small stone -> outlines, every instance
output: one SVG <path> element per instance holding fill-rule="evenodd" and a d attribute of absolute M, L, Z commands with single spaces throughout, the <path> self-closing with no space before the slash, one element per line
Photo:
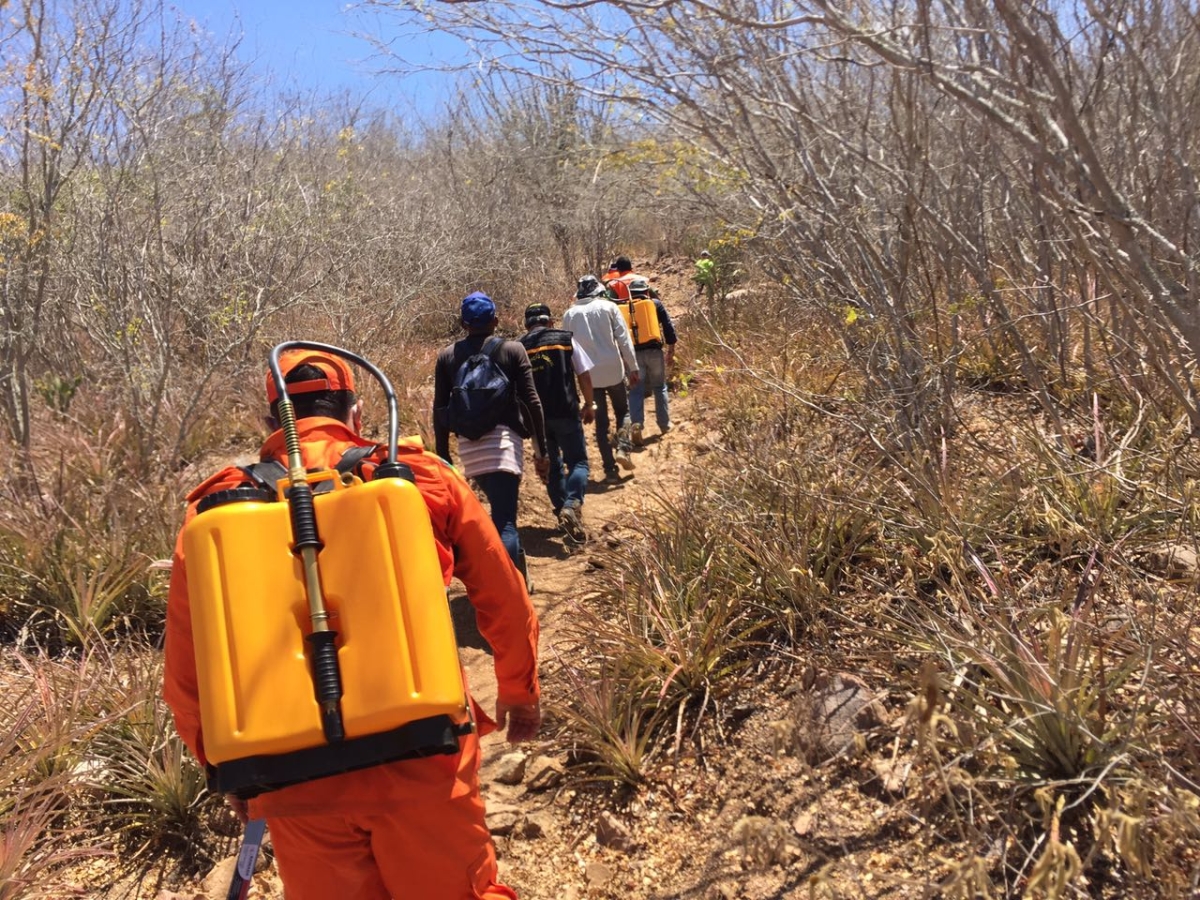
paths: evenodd
<path fill-rule="evenodd" d="M 543 838 L 554 831 L 554 817 L 547 812 L 539 811 L 530 814 L 526 819 L 521 828 L 521 836 L 530 840 Z"/>
<path fill-rule="evenodd" d="M 596 828 L 596 840 L 599 845 L 623 852 L 629 852 L 632 848 L 634 843 L 627 826 L 610 811 L 606 811 L 599 816 Z"/>
<path fill-rule="evenodd" d="M 505 754 L 497 763 L 497 768 L 493 780 L 498 783 L 508 785 L 515 785 L 520 784 L 525 775 L 527 764 L 527 756 L 523 753 L 516 752 Z"/>
<path fill-rule="evenodd" d="M 802 812 L 797 815 L 793 821 L 793 830 L 800 836 L 806 836 L 811 833 L 813 826 L 814 818 L 812 814 L 808 812 Z"/>
<path fill-rule="evenodd" d="M 489 831 L 492 835 L 503 836 L 511 834 L 517 826 L 523 814 L 521 808 L 510 804 L 494 803 L 487 807 L 486 818 Z"/>
<path fill-rule="evenodd" d="M 564 770 L 562 764 L 555 759 L 547 756 L 538 756 L 529 763 L 526 769 L 526 785 L 529 790 L 536 792 L 545 791 L 558 786 L 563 780 Z"/>
<path fill-rule="evenodd" d="M 236 870 L 238 857 L 232 856 L 218 862 L 205 877 L 201 883 L 202 897 L 217 900 L 225 900 Z"/>
<path fill-rule="evenodd" d="M 585 877 L 590 887 L 602 887 L 608 884 L 614 878 L 614 871 L 610 866 L 602 862 L 593 862 L 587 865 L 585 873 Z"/>

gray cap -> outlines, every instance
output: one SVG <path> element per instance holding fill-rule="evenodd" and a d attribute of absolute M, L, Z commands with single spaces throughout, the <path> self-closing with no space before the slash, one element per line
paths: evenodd
<path fill-rule="evenodd" d="M 604 291 L 603 287 L 600 283 L 596 276 L 588 274 L 583 276 L 578 280 L 576 296 L 579 299 L 593 296 Z"/>

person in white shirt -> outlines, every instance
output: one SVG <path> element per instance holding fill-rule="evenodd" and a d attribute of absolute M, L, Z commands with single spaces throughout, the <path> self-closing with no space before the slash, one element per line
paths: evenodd
<path fill-rule="evenodd" d="M 605 288 L 594 275 L 585 275 L 579 279 L 575 302 L 562 316 L 562 328 L 571 332 L 576 343 L 592 362 L 591 378 L 596 406 L 595 417 L 596 435 L 606 482 L 620 482 L 620 469 L 632 470 L 629 405 L 626 378 L 631 386 L 637 383 L 640 376 L 633 344 L 619 309 L 606 295 Z M 611 401 L 617 425 L 615 453 L 610 439 L 608 405 Z"/>

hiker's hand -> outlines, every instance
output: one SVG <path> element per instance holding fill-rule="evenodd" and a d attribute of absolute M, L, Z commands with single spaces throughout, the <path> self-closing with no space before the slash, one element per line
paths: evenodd
<path fill-rule="evenodd" d="M 227 804 L 236 816 L 241 826 L 245 826 L 249 820 L 248 807 L 247 801 L 239 798 L 232 794 L 224 794 Z"/>
<path fill-rule="evenodd" d="M 592 424 L 595 419 L 595 403 L 583 405 L 580 411 L 580 417 L 583 424 L 588 425 Z"/>
<path fill-rule="evenodd" d="M 534 456 L 534 465 L 536 473 L 543 483 L 547 483 L 550 469 L 550 463 L 547 455 Z"/>
<path fill-rule="evenodd" d="M 503 730 L 507 723 L 507 741 L 514 744 L 533 739 L 538 733 L 541 723 L 540 703 L 526 704 L 509 704 L 497 699 L 495 720 L 499 729 Z"/>
<path fill-rule="evenodd" d="M 630 388 L 631 387 L 635 386 L 641 381 L 640 370 L 634 370 L 629 373 L 628 379 Z"/>
<path fill-rule="evenodd" d="M 674 353 L 673 349 L 669 349 L 665 356 L 665 366 L 669 368 L 673 367 L 674 363 Z"/>

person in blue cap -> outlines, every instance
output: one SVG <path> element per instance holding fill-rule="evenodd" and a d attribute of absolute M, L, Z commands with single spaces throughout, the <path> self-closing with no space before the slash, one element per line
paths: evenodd
<path fill-rule="evenodd" d="M 478 484 L 489 502 L 491 518 L 512 561 L 528 582 L 526 562 L 516 526 L 519 488 L 524 466 L 524 437 L 534 439 L 534 461 L 537 474 L 545 481 L 549 471 L 544 415 L 527 352 L 521 343 L 495 336 L 498 321 L 494 301 L 483 292 L 475 292 L 462 299 L 460 321 L 466 337 L 440 350 L 435 367 L 433 412 L 436 453 L 452 464 L 449 435 L 456 433 L 461 472 Z"/>

